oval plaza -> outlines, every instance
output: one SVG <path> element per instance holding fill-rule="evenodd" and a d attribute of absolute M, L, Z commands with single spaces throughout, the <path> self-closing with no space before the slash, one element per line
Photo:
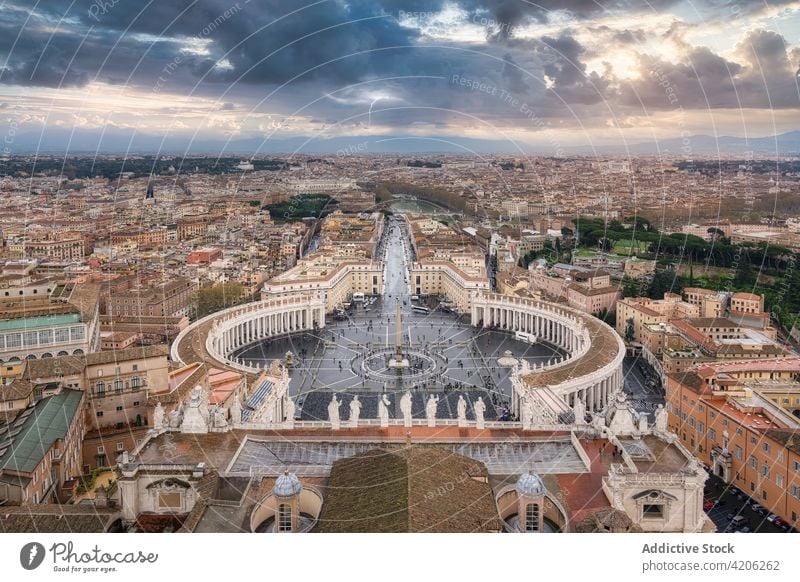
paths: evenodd
<path fill-rule="evenodd" d="M 492 293 L 484 269 L 466 255 L 429 258 L 419 244 L 414 221 L 404 216 L 387 219 L 371 261 L 342 260 L 332 264 L 310 254 L 296 268 L 265 284 L 260 300 L 215 313 L 184 329 L 172 345 L 172 359 L 186 366 L 204 365 L 241 374 L 245 381 L 223 401 L 210 402 L 206 386 L 184 387 L 181 398 L 156 402 L 150 438 L 127 457 L 120 484 L 129 520 L 141 512 L 159 510 L 152 492 L 154 482 L 164 483 L 164 466 L 174 466 L 174 481 L 190 485 L 170 498 L 186 512 L 186 531 L 219 531 L 221 514 L 233 531 L 703 531 L 711 527 L 701 508 L 705 472 L 666 429 L 666 411 L 656 411 L 655 421 L 635 411 L 621 390 L 624 343 L 612 328 L 586 313 L 530 296 Z M 400 476 L 408 481 L 407 502 L 423 508 L 447 504 L 453 517 L 431 521 L 416 517 L 392 522 L 390 484 Z M 377 497 L 366 506 L 344 493 L 366 487 Z M 204 499 L 196 485 L 205 480 L 215 481 Z M 458 520 L 466 503 L 474 516 Z M 175 452 L 166 464 L 164 446 Z"/>

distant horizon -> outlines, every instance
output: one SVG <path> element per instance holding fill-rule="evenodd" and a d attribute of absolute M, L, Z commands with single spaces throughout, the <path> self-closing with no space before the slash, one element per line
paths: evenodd
<path fill-rule="evenodd" d="M 548 157 L 556 158 L 568 156 L 664 156 L 690 158 L 694 156 L 765 154 L 780 156 L 800 156 L 800 129 L 775 135 L 755 136 L 707 135 L 701 134 L 657 140 L 563 146 L 558 151 L 541 144 L 521 142 L 510 143 L 503 140 L 478 139 L 451 135 L 434 136 L 414 135 L 360 135 L 329 137 L 296 136 L 264 140 L 257 137 L 229 141 L 205 138 L 192 141 L 185 138 L 138 134 L 128 138 L 127 147 L 79 148 L 50 143 L 42 144 L 39 149 L 20 147 L 31 136 L 21 135 L 16 140 L 17 148 L 9 148 L 1 158 L 37 155 L 48 156 L 97 156 L 112 155 L 163 156 L 207 156 L 256 158 L 260 156 L 291 155 L 333 155 L 339 157 L 354 157 L 374 155 L 440 155 L 463 156 L 506 155 Z M 158 140 L 164 144 L 163 148 L 131 147 L 136 139 L 145 141 Z M 102 137 L 87 135 L 82 139 L 109 139 L 109 132 Z M 433 143 L 440 144 L 439 148 L 423 149 Z M 471 152 L 470 147 L 478 148 Z"/>

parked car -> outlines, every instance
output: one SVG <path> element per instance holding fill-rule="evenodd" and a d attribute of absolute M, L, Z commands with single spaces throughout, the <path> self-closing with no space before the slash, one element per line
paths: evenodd
<path fill-rule="evenodd" d="M 714 501 L 710 500 L 706 501 L 705 501 L 703 505 L 703 509 L 706 511 L 711 510 L 714 506 Z"/>
<path fill-rule="evenodd" d="M 751 529 L 747 526 L 745 526 L 737 530 L 737 533 L 750 533 L 751 531 Z"/>
<path fill-rule="evenodd" d="M 766 517 L 767 521 L 771 523 L 774 523 L 780 518 L 776 515 L 771 513 Z"/>
<path fill-rule="evenodd" d="M 766 512 L 766 509 L 757 503 L 754 503 L 750 506 L 753 511 L 762 515 Z"/>
<path fill-rule="evenodd" d="M 743 516 L 737 515 L 732 517 L 730 525 L 733 528 L 739 529 L 747 525 L 747 519 Z"/>

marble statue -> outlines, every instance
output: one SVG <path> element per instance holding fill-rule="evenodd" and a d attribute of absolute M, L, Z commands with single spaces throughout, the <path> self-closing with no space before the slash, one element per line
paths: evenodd
<path fill-rule="evenodd" d="M 585 425 L 586 408 L 584 403 L 582 399 L 576 395 L 573 410 L 575 418 L 575 424 L 581 425 Z"/>
<path fill-rule="evenodd" d="M 477 400 L 473 405 L 475 413 L 476 421 L 476 425 L 479 430 L 485 429 L 485 423 L 484 414 L 486 409 L 486 405 L 483 401 L 482 397 L 479 396 Z"/>
<path fill-rule="evenodd" d="M 154 428 L 157 430 L 162 430 L 164 423 L 165 412 L 160 400 L 154 410 Z"/>
<path fill-rule="evenodd" d="M 352 399 L 349 406 L 350 410 L 349 422 L 349 426 L 355 429 L 358 425 L 362 404 L 357 394 Z"/>
<path fill-rule="evenodd" d="M 435 427 L 437 409 L 438 405 L 439 397 L 431 394 L 426 404 L 426 413 L 427 423 L 429 427 Z"/>
<path fill-rule="evenodd" d="M 214 421 L 210 414 L 209 395 L 209 391 L 204 390 L 198 383 L 194 391 L 198 396 L 199 405 L 198 409 L 201 415 L 208 425 Z"/>
<path fill-rule="evenodd" d="M 334 393 L 328 407 L 328 418 L 330 423 L 333 430 L 338 430 L 340 427 L 340 417 L 339 412 L 340 402 Z"/>
<path fill-rule="evenodd" d="M 400 409 L 403 416 L 404 427 L 412 427 L 412 397 L 410 392 L 406 391 L 403 395 L 400 400 Z"/>
<path fill-rule="evenodd" d="M 228 423 L 226 417 L 226 413 L 225 409 L 220 406 L 215 406 L 213 410 L 212 416 L 213 420 L 213 427 L 223 429 L 228 427 Z"/>
<path fill-rule="evenodd" d="M 202 388 L 198 385 L 194 389 L 191 394 L 187 403 L 180 427 L 182 433 L 193 434 L 204 434 L 208 433 L 208 402 L 207 395 L 204 399 Z"/>
<path fill-rule="evenodd" d="M 655 428 L 657 432 L 664 433 L 668 432 L 667 420 L 668 422 L 668 414 L 663 404 L 659 404 L 656 411 L 655 416 Z"/>
<path fill-rule="evenodd" d="M 235 427 L 241 423 L 242 415 L 242 409 L 241 404 L 237 395 L 234 395 L 232 403 L 230 407 L 230 412 L 231 422 Z"/>
<path fill-rule="evenodd" d="M 643 434 L 648 432 L 648 415 L 644 412 L 640 412 L 638 419 L 638 428 L 639 432 Z"/>
<path fill-rule="evenodd" d="M 287 395 L 286 397 L 285 410 L 285 421 L 293 423 L 295 418 L 296 412 L 296 406 L 292 398 Z"/>
<path fill-rule="evenodd" d="M 386 394 L 382 394 L 379 400 L 378 405 L 378 417 L 380 421 L 380 427 L 388 427 L 389 423 L 389 407 L 391 403 L 387 395 Z"/>
<path fill-rule="evenodd" d="M 528 401 L 528 397 L 523 397 L 520 401 L 520 419 L 522 423 L 524 430 L 529 430 L 532 425 L 532 406 Z"/>
<path fill-rule="evenodd" d="M 464 395 L 459 395 L 459 399 L 457 403 L 457 411 L 458 427 L 466 427 L 466 417 L 467 403 L 463 396 Z"/>

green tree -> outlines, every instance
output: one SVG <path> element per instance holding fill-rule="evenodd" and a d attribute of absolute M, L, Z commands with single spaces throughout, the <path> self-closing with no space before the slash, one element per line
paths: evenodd
<path fill-rule="evenodd" d="M 748 252 L 744 251 L 741 254 L 740 259 L 735 271 L 734 280 L 734 284 L 738 286 L 749 285 L 754 284 L 754 276 L 750 257 Z"/>
<path fill-rule="evenodd" d="M 228 283 L 205 285 L 196 291 L 194 298 L 196 317 L 200 318 L 220 310 L 237 304 L 241 302 L 244 294 L 244 290 L 241 284 L 234 282 Z"/>
<path fill-rule="evenodd" d="M 629 317 L 626 321 L 626 325 L 624 334 L 624 338 L 627 343 L 633 342 L 635 336 L 634 333 L 634 319 Z"/>

